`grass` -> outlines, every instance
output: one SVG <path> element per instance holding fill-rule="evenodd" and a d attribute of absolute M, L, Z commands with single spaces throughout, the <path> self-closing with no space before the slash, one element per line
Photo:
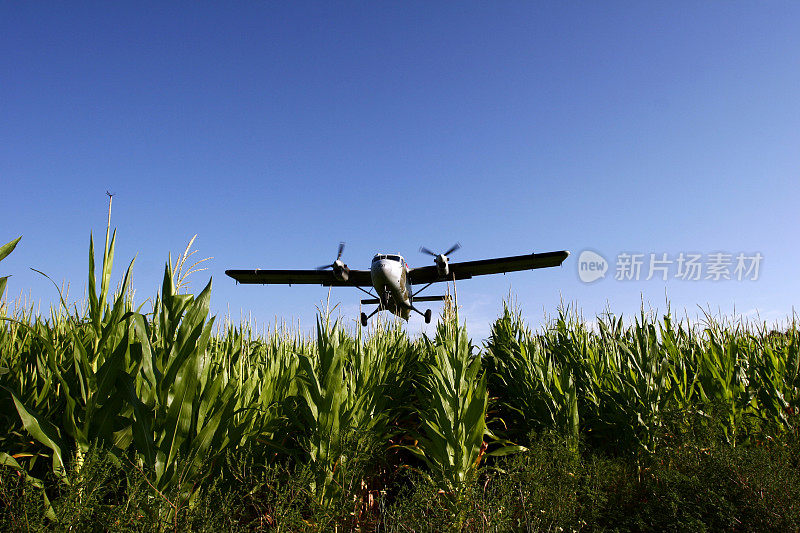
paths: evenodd
<path fill-rule="evenodd" d="M 224 474 L 205 482 L 194 506 L 182 506 L 169 520 L 162 518 L 166 500 L 179 496 L 173 492 L 154 498 L 146 473 L 122 469 L 107 452 L 93 451 L 86 455 L 81 472 L 69 469 L 70 483 L 53 492 L 52 500 L 56 521 L 47 519 L 40 494 L 8 469 L 0 474 L 0 527 L 4 530 L 39 531 L 101 530 L 106 531 L 204 531 L 208 530 L 283 531 L 551 531 L 555 530 L 672 531 L 692 530 L 793 531 L 800 529 L 798 440 L 757 447 L 732 447 L 720 441 L 700 449 L 691 441 L 675 447 L 665 447 L 638 463 L 625 457 L 614 457 L 584 449 L 576 456 L 568 439 L 552 434 L 531 437 L 527 452 L 500 458 L 482 467 L 475 478 L 463 488 L 458 503 L 461 522 L 454 522 L 452 504 L 431 478 L 406 470 L 393 476 L 390 482 L 370 500 L 357 480 L 381 462 L 382 450 L 362 448 L 355 456 L 360 464 L 330 503 L 322 505 L 307 488 L 315 474 L 307 464 L 287 462 L 262 463 L 261 451 L 241 449 L 226 454 Z"/>

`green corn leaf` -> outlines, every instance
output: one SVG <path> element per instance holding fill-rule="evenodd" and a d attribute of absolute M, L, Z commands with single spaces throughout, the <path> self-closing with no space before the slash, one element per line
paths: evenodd
<path fill-rule="evenodd" d="M 11 456 L 4 452 L 0 452 L 0 466 L 4 466 L 9 467 L 21 473 L 25 473 L 24 468 Z"/>
<path fill-rule="evenodd" d="M 133 409 L 132 438 L 137 451 L 143 458 L 145 464 L 151 468 L 155 466 L 156 460 L 156 454 L 155 443 L 153 439 L 153 411 L 146 406 L 138 397 L 135 388 L 135 383 L 133 378 L 127 374 L 123 374 L 120 386 L 120 390 L 124 392 L 126 399 Z"/>
<path fill-rule="evenodd" d="M 142 373 L 151 388 L 155 388 L 157 383 L 161 381 L 161 376 L 157 366 L 154 360 L 154 354 L 151 345 L 147 324 L 144 316 L 139 313 L 135 313 L 132 318 L 132 323 L 135 335 L 138 341 L 138 345 L 141 351 L 141 365 Z M 157 396 L 153 399 L 157 400 Z"/>
<path fill-rule="evenodd" d="M 100 308 L 104 307 L 108 294 L 113 263 L 115 245 L 116 229 L 114 229 L 110 242 L 109 241 L 108 229 L 106 235 L 106 244 L 104 254 L 102 267 L 101 290 L 99 300 Z"/>
<path fill-rule="evenodd" d="M 130 276 L 135 261 L 135 257 L 129 265 L 123 280 L 118 297 L 115 301 L 111 311 L 106 320 L 106 324 L 102 328 L 100 337 L 95 350 L 95 356 L 101 352 L 109 338 L 118 328 L 123 315 L 125 311 L 125 300 L 129 282 Z"/>
<path fill-rule="evenodd" d="M 90 233 L 89 258 L 89 262 L 88 285 L 87 290 L 89 301 L 89 314 L 96 331 L 99 331 L 100 325 L 100 316 L 101 312 L 99 300 L 96 291 L 95 265 L 94 256 L 94 250 L 93 237 Z"/>
<path fill-rule="evenodd" d="M 51 423 L 29 410 L 13 391 L 6 389 L 12 397 L 17 411 L 25 429 L 35 440 L 52 450 L 52 470 L 63 482 L 68 482 L 66 475 L 66 469 L 62 454 L 62 444 L 56 427 Z"/>
<path fill-rule="evenodd" d="M 517 445 L 508 445 L 496 449 L 491 451 L 487 451 L 486 454 L 490 456 L 505 456 L 514 454 L 521 453 L 528 451 L 529 450 L 525 446 Z"/>
<path fill-rule="evenodd" d="M 232 431 L 228 435 L 228 428 L 233 429 L 233 413 L 236 403 L 236 386 L 234 382 L 229 382 L 221 396 L 215 399 L 215 404 L 218 408 L 215 414 L 203 425 L 197 427 L 202 427 L 193 442 L 193 451 L 196 461 L 195 467 L 199 468 L 211 448 L 218 450 L 222 449 L 222 445 L 224 440 L 234 436 Z"/>
<path fill-rule="evenodd" d="M 165 431 L 163 439 L 159 445 L 159 449 L 165 459 L 165 464 L 171 467 L 183 444 L 190 436 L 189 432 L 192 424 L 192 404 L 197 390 L 197 352 L 186 358 L 171 387 L 173 393 L 172 400 L 166 415 L 164 427 Z"/>
<path fill-rule="evenodd" d="M 11 253 L 19 242 L 23 236 L 21 236 L 9 242 L 0 247 L 0 262 Z"/>

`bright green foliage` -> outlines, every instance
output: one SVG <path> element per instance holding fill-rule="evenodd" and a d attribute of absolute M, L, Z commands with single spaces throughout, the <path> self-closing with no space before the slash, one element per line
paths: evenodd
<path fill-rule="evenodd" d="M 499 430 L 519 440 L 530 432 L 554 431 L 585 440 L 594 447 L 618 453 L 651 453 L 669 435 L 664 421 L 698 414 L 709 418 L 731 446 L 752 437 L 792 430 L 790 415 L 800 407 L 800 376 L 798 372 L 798 333 L 795 323 L 784 333 L 747 328 L 741 323 L 724 325 L 706 316 L 706 327 L 699 329 L 685 324 L 675 325 L 669 313 L 660 322 L 643 313 L 629 326 L 624 325 L 621 317 L 599 316 L 594 331 L 565 308 L 540 334 L 524 329 L 518 312 L 507 309 L 493 326 L 486 357 L 491 394 L 498 397 L 499 416 L 507 425 Z"/>
<path fill-rule="evenodd" d="M 107 230 L 101 266 L 96 273 L 94 243 L 91 238 L 87 301 L 70 308 L 66 302 L 43 317 L 26 308 L 0 317 L 0 470 L 41 494 L 44 486 L 55 499 L 42 505 L 49 517 L 65 516 L 58 493 L 87 502 L 90 472 L 83 473 L 84 458 L 98 448 L 117 469 L 133 473 L 149 495 L 147 507 L 158 520 L 177 518 L 204 498 L 203 487 L 238 479 L 229 458 L 247 449 L 260 468 L 299 475 L 293 486 L 316 507 L 313 524 L 300 512 L 296 521 L 324 531 L 331 523 L 360 527 L 359 516 L 409 471 L 419 472 L 433 490 L 435 501 L 466 528 L 472 519 L 454 512 L 489 474 L 481 467 L 485 457 L 518 452 L 548 434 L 566 445 L 562 455 L 578 466 L 584 449 L 644 465 L 699 427 L 731 450 L 785 440 L 795 433 L 800 400 L 800 334 L 795 320 L 781 331 L 707 318 L 702 327 L 642 313 L 631 322 L 606 314 L 590 325 L 566 308 L 535 333 L 526 327 L 519 311 L 506 307 L 481 354 L 448 308 L 433 338 L 411 339 L 399 323 L 374 322 L 371 331 L 349 331 L 328 316 L 319 316 L 315 338 L 279 330 L 260 336 L 249 324 L 229 325 L 214 333 L 215 319 L 209 317 L 211 282 L 197 295 L 181 294 L 170 262 L 150 313 L 134 306 L 130 284 L 132 261 L 114 292 L 111 281 L 116 234 Z M 274 480 L 251 490 L 276 493 Z M 0 248 L 0 260 L 12 250 L 18 239 Z M 537 522 L 513 520 L 511 528 Z"/>
<path fill-rule="evenodd" d="M 299 417 L 296 429 L 300 446 L 305 453 L 314 476 L 310 489 L 320 505 L 327 506 L 339 493 L 347 477 L 351 455 L 357 451 L 364 440 L 371 437 L 381 442 L 388 442 L 390 435 L 390 422 L 398 416 L 397 404 L 402 390 L 403 377 L 410 361 L 408 340 L 398 327 L 388 328 L 379 323 L 376 333 L 364 342 L 360 334 L 353 340 L 335 321 L 332 325 L 327 319 L 318 318 L 316 349 L 297 354 L 300 364 L 297 372 Z"/>
<path fill-rule="evenodd" d="M 243 424 L 240 443 L 231 443 L 235 446 L 245 443 L 250 436 L 257 436 L 263 442 L 279 450 L 285 450 L 281 445 L 288 437 L 285 433 L 285 422 L 282 410 L 284 402 L 298 393 L 296 375 L 299 359 L 297 354 L 307 351 L 305 339 L 274 331 L 266 340 L 256 336 L 249 324 L 238 328 L 230 325 L 223 335 L 214 336 L 210 339 L 206 357 L 212 366 L 210 374 L 220 376 L 229 383 L 233 383 L 238 392 L 234 415 L 238 423 Z"/>
<path fill-rule="evenodd" d="M 79 464 L 92 442 L 102 442 L 104 447 L 116 450 L 124 450 L 130 441 L 130 421 L 121 420 L 119 416 L 124 407 L 123 397 L 117 393 L 117 380 L 132 363 L 128 346 L 130 318 L 124 317 L 127 305 L 124 297 L 133 263 L 128 268 L 120 291 L 112 305 L 105 303 L 114 251 L 114 238 L 107 235 L 100 294 L 95 293 L 93 256 L 90 260 L 89 295 L 90 308 L 87 321 L 66 312 L 51 313 L 56 317 L 51 324 L 37 320 L 33 326 L 23 322 L 13 324 L 11 342 L 22 340 L 21 352 L 18 358 L 12 359 L 15 369 L 8 374 L 16 379 L 16 383 L 10 382 L 6 385 L 22 424 L 34 439 L 51 450 L 53 472 L 62 477 L 64 468 L 72 453 Z"/>
<path fill-rule="evenodd" d="M 161 297 L 157 299 L 152 320 L 133 309 L 127 295 L 132 262 L 111 305 L 107 302 L 116 238 L 107 234 L 99 294 L 95 291 L 94 246 L 90 239 L 89 305 L 86 318 L 66 311 L 54 313 L 52 323 L 39 320 L 15 321 L 4 331 L 3 344 L 19 347 L 8 359 L 11 367 L 2 381 L 25 431 L 49 452 L 53 472 L 66 482 L 65 469 L 71 460 L 79 469 L 90 446 L 97 445 L 110 451 L 123 462 L 130 462 L 152 474 L 154 487 L 160 491 L 176 486 L 184 487 L 183 498 L 189 498 L 199 476 L 201 464 L 233 443 L 238 444 L 247 423 L 233 416 L 239 395 L 238 385 L 217 370 L 206 352 L 214 321 L 207 320 L 211 283 L 197 296 L 175 294 L 171 268 L 167 264 Z M 31 470 L 41 453 L 33 453 L 28 440 L 11 438 L 3 445 L 20 457 L 30 457 Z M 14 420 L 7 420 L 11 435 L 20 435 Z"/>
<path fill-rule="evenodd" d="M 484 359 L 488 374 L 490 392 L 499 399 L 504 416 L 501 420 L 505 430 L 513 440 L 523 441 L 529 432 L 555 430 L 570 436 L 577 442 L 579 427 L 579 419 L 576 389 L 572 375 L 568 368 L 555 359 L 553 352 L 549 351 L 543 337 L 532 335 L 523 324 L 519 311 L 513 310 L 506 305 L 502 316 L 493 325 L 487 345 L 488 351 Z"/>
<path fill-rule="evenodd" d="M 136 340 L 131 347 L 139 354 L 141 363 L 122 389 L 133 412 L 133 440 L 140 465 L 154 472 L 154 485 L 159 491 L 174 485 L 185 486 L 187 498 L 204 462 L 234 443 L 238 444 L 244 427 L 233 416 L 239 393 L 237 383 L 229 380 L 221 373 L 212 373 L 216 366 L 206 355 L 214 319 L 206 321 L 210 297 L 211 281 L 197 297 L 175 294 L 171 269 L 168 263 L 154 321 L 156 327 L 151 330 L 143 315 L 134 314 L 133 328 Z M 133 375 L 141 378 L 134 381 Z"/>
<path fill-rule="evenodd" d="M 0 262 L 6 257 L 13 251 L 20 240 L 21 236 L 16 239 L 11 241 L 0 247 Z M 5 290 L 7 282 L 9 276 L 2 276 L 0 279 L 0 300 L 2 300 Z"/>
<path fill-rule="evenodd" d="M 344 370 L 347 354 L 347 346 L 342 344 L 342 337 L 337 330 L 335 324 L 331 329 L 326 323 L 323 327 L 318 318 L 317 331 L 318 336 L 316 362 L 312 355 L 300 354 L 299 393 L 302 400 L 300 413 L 304 425 L 307 429 L 300 445 L 308 454 L 314 477 L 311 489 L 320 503 L 326 504 L 340 485 L 334 482 L 334 472 L 341 461 L 346 461 L 341 452 L 345 434 L 350 425 L 347 408 L 347 389 L 344 380 Z"/>
<path fill-rule="evenodd" d="M 485 420 L 488 400 L 485 375 L 481 371 L 481 358 L 474 354 L 465 328 L 452 319 L 439 322 L 435 339 L 426 343 L 426 353 L 419 391 L 419 415 L 421 426 L 417 435 L 418 445 L 407 447 L 425 463 L 430 474 L 447 495 L 456 498 L 467 482 L 474 478 L 484 447 L 483 441 L 488 432 Z"/>
<path fill-rule="evenodd" d="M 791 328 L 784 333 L 774 332 L 763 332 L 752 339 L 750 350 L 760 355 L 757 359 L 759 363 L 749 366 L 749 384 L 756 392 L 756 401 L 761 415 L 772 422 L 778 427 L 790 427 L 789 414 L 796 412 L 800 403 L 799 393 L 800 389 L 800 332 L 794 322 Z"/>

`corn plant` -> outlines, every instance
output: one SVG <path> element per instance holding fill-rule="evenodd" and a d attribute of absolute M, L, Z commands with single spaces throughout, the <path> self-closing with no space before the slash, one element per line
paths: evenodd
<path fill-rule="evenodd" d="M 102 446 L 118 451 L 124 450 L 130 442 L 130 421 L 120 416 L 125 407 L 123 397 L 116 393 L 117 378 L 131 364 L 128 342 L 129 319 L 123 318 L 126 308 L 125 295 L 133 262 L 129 265 L 119 293 L 112 304 L 106 304 L 114 255 L 115 237 L 107 232 L 101 276 L 100 293 L 96 294 L 93 239 L 90 238 L 89 315 L 85 321 L 70 314 L 62 298 L 65 320 L 54 322 L 51 326 L 41 323 L 30 329 L 30 334 L 36 337 L 35 345 L 42 355 L 27 354 L 37 358 L 38 379 L 27 387 L 23 384 L 10 391 L 15 408 L 27 432 L 39 443 L 51 450 L 53 472 L 65 480 L 64 471 L 70 455 L 74 455 L 77 468 L 81 466 L 83 456 L 94 442 L 100 442 Z"/>
<path fill-rule="evenodd" d="M 139 363 L 134 372 L 128 373 L 120 392 L 130 405 L 132 425 L 132 446 L 136 453 L 136 465 L 145 473 L 152 476 L 152 484 L 159 494 L 178 491 L 178 501 L 167 501 L 166 516 L 174 516 L 182 504 L 193 505 L 200 479 L 219 468 L 218 459 L 225 450 L 239 445 L 247 428 L 252 426 L 247 412 L 235 417 L 239 398 L 239 383 L 218 370 L 207 353 L 214 319 L 207 320 L 211 288 L 211 282 L 196 296 L 176 293 L 171 266 L 167 263 L 160 297 L 156 301 L 152 323 L 139 313 L 132 313 L 133 341 L 130 350 L 137 354 Z"/>
<path fill-rule="evenodd" d="M 765 328 L 751 338 L 747 348 L 751 355 L 749 383 L 755 389 L 759 415 L 768 421 L 772 429 L 779 431 L 783 428 L 793 429 L 791 416 L 797 411 L 800 404 L 800 338 L 795 320 L 785 333 L 774 331 L 767 332 Z"/>
<path fill-rule="evenodd" d="M 238 384 L 222 374 L 212 374 L 213 363 L 206 352 L 214 321 L 207 320 L 211 283 L 196 297 L 175 292 L 172 269 L 167 263 L 161 295 L 157 298 L 152 321 L 133 309 L 127 296 L 132 262 L 112 303 L 107 303 L 116 236 L 107 232 L 98 292 L 94 264 L 94 243 L 90 238 L 89 303 L 86 318 L 70 314 L 63 301 L 59 320 L 49 324 L 39 320 L 31 327 L 16 321 L 12 343 L 24 328 L 28 347 L 17 360 L 16 382 L 5 386 L 24 430 L 50 455 L 52 471 L 66 482 L 65 470 L 70 463 L 79 470 L 90 446 L 101 446 L 125 462 L 130 448 L 135 452 L 135 464 L 152 476 L 154 487 L 160 494 L 179 486 L 182 502 L 169 502 L 173 512 L 192 497 L 204 463 L 223 452 L 232 442 L 238 445 L 250 421 L 234 416 L 239 394 Z M 33 462 L 41 453 L 23 453 Z"/>
<path fill-rule="evenodd" d="M 230 325 L 224 335 L 211 338 L 207 357 L 214 363 L 213 375 L 220 373 L 237 387 L 238 395 L 234 417 L 243 427 L 240 444 L 244 444 L 249 438 L 253 438 L 279 452 L 287 452 L 288 428 L 286 401 L 297 394 L 296 375 L 299 363 L 297 354 L 307 351 L 305 340 L 300 337 L 274 331 L 267 339 L 256 338 L 249 326 L 235 327 Z"/>
<path fill-rule="evenodd" d="M 298 389 L 301 421 L 305 430 L 301 435 L 301 446 L 306 453 L 314 475 L 310 489 L 319 504 L 325 506 L 330 503 L 341 487 L 340 481 L 335 478 L 336 469 L 340 472 L 347 458 L 342 452 L 345 437 L 350 424 L 347 408 L 347 392 L 344 374 L 347 356 L 348 342 L 336 324 L 332 325 L 318 317 L 317 322 L 317 354 L 299 354 Z"/>
<path fill-rule="evenodd" d="M 599 348 L 609 360 L 614 362 L 615 371 L 606 374 L 599 393 L 603 409 L 598 411 L 595 429 L 605 434 L 609 441 L 620 444 L 633 451 L 643 450 L 649 452 L 654 450 L 663 420 L 661 415 L 669 398 L 669 361 L 658 340 L 655 326 L 642 314 L 629 331 L 617 335 L 605 320 L 599 321 L 601 335 Z M 620 332 L 621 324 L 616 322 L 616 331 Z M 608 322 L 614 323 L 612 317 Z"/>
<path fill-rule="evenodd" d="M 523 441 L 530 432 L 557 431 L 572 437 L 572 442 L 577 444 L 579 428 L 579 419 L 576 388 L 571 373 L 561 364 L 553 358 L 543 337 L 532 335 L 524 325 L 519 312 L 505 305 L 503 315 L 493 324 L 484 359 L 488 374 L 490 393 L 498 398 L 499 422 L 503 425 L 504 433 L 517 442 Z"/>
<path fill-rule="evenodd" d="M 363 445 L 373 441 L 387 447 L 394 430 L 390 424 L 404 413 L 398 406 L 406 389 L 406 373 L 413 361 L 413 352 L 406 336 L 400 329 L 378 325 L 373 335 L 364 340 L 360 328 L 355 338 L 349 336 L 337 322 L 331 323 L 328 317 L 319 315 L 317 322 L 317 340 L 315 348 L 305 353 L 298 353 L 297 392 L 299 423 L 295 429 L 314 476 L 310 489 L 316 500 L 321 506 L 328 506 L 338 496 L 345 485 L 356 483 L 363 489 L 369 488 L 370 480 L 348 478 L 359 473 L 352 469 Z"/>
<path fill-rule="evenodd" d="M 427 467 L 427 473 L 446 495 L 451 505 L 455 505 L 468 482 L 473 480 L 485 449 L 484 438 L 489 432 L 485 421 L 488 398 L 485 375 L 481 371 L 481 358 L 472 354 L 472 346 L 463 327 L 454 319 L 442 319 L 437 328 L 437 333 L 434 341 L 426 340 L 425 347 L 426 353 L 418 387 L 420 429 L 414 434 L 418 441 L 416 445 L 405 447 L 422 460 Z"/>

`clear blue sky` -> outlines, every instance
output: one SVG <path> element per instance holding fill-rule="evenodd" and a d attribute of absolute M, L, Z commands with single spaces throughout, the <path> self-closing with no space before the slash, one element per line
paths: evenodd
<path fill-rule="evenodd" d="M 367 268 L 375 251 L 401 252 L 412 266 L 429 264 L 419 245 L 443 250 L 458 239 L 463 245 L 453 261 L 565 249 L 573 252 L 562 268 L 472 279 L 458 284 L 459 304 L 476 340 L 484 336 L 510 290 L 534 327 L 562 301 L 576 303 L 588 318 L 604 310 L 634 314 L 643 300 L 663 310 L 666 293 L 675 310 L 695 315 L 699 306 L 774 319 L 790 316 L 800 294 L 797 239 L 800 161 L 800 8 L 797 2 L 479 2 L 475 3 L 315 2 L 2 3 L 0 10 L 0 124 L 1 242 L 24 235 L 17 251 L 0 265 L 0 274 L 11 274 L 9 296 L 50 304 L 56 291 L 29 266 L 71 283 L 72 300 L 85 289 L 89 232 L 102 241 L 106 216 L 106 189 L 114 193 L 113 225 L 118 228 L 116 281 L 133 255 L 136 298 L 141 301 L 157 292 L 168 252 L 178 253 L 195 233 L 198 257 L 213 256 L 209 271 L 193 276 L 195 290 L 213 275 L 212 307 L 215 314 L 251 314 L 261 325 L 280 317 L 309 329 L 327 289 L 315 286 L 238 286 L 223 274 L 227 268 L 310 268 L 333 261 L 339 240 L 348 242 L 344 259 L 353 268 Z M 719 251 L 763 254 L 758 281 L 614 280 L 614 260 L 620 252 L 708 254 Z M 585 248 L 600 252 L 611 264 L 606 278 L 588 285 L 577 278 L 577 256 Z M 341 288 L 331 293 L 348 321 L 357 317 L 360 292 Z M 421 331 L 420 319 L 414 318 L 408 330 Z"/>

